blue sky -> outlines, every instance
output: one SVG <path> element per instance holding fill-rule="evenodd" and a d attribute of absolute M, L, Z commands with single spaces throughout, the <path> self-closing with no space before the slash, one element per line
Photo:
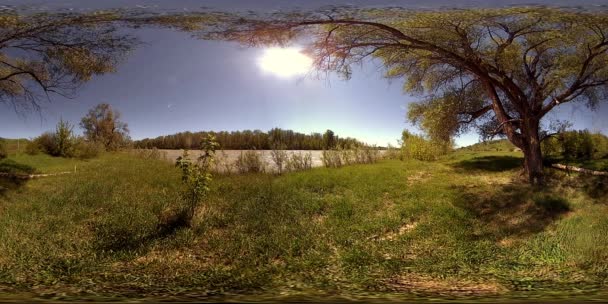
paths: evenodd
<path fill-rule="evenodd" d="M 402 82 L 383 79 L 381 69 L 371 62 L 356 69 L 351 80 L 343 81 L 332 75 L 320 79 L 313 75 L 284 78 L 262 71 L 257 63 L 264 50 L 241 47 L 232 43 L 195 40 L 185 33 L 159 29 L 144 29 L 136 33 L 146 43 L 131 54 L 115 73 L 96 77 L 82 87 L 75 99 L 52 97 L 52 102 L 44 104 L 40 115 L 34 113 L 19 117 L 9 106 L 0 105 L 0 137 L 34 137 L 45 131 L 53 129 L 58 120 L 62 118 L 76 124 L 88 109 L 101 102 L 110 103 L 122 113 L 124 121 L 128 122 L 133 139 L 151 137 L 183 131 L 260 129 L 265 131 L 277 127 L 308 133 L 331 129 L 341 136 L 355 137 L 372 144 L 396 144 L 402 130 L 409 126 L 405 120 L 407 104 L 418 98 L 402 94 Z M 581 106 L 565 105 L 550 117 L 573 120 L 577 129 L 585 128 L 608 133 L 608 108 L 605 104 L 593 113 Z M 157 5 L 177 8 L 182 6 L 194 9 L 204 5 L 232 9 L 249 9 L 253 0 L 241 3 L 234 1 L 171 1 L 171 6 L 167 6 L 170 1 L 123 1 L 111 0 L 103 4 L 109 6 Z M 46 9 L 65 7 L 97 8 L 93 1 L 30 1 L 31 6 Z M 286 8 L 295 3 L 318 6 L 329 1 L 297 2 L 273 1 L 259 1 L 261 9 Z M 479 137 L 475 134 L 467 134 L 457 139 L 459 146 L 474 143 Z M 384 1 L 380 4 L 410 3 L 414 1 Z M 0 1 L 10 6 L 17 1 Z M 439 5 L 449 1 L 435 1 Z"/>

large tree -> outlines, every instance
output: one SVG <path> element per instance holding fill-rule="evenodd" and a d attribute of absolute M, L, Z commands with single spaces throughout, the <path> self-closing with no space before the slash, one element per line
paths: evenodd
<path fill-rule="evenodd" d="M 93 76 L 113 72 L 121 61 L 138 44 L 138 40 L 128 29 L 143 27 L 159 27 L 190 31 L 198 30 L 214 22 L 214 16 L 203 13 L 194 15 L 186 14 L 168 15 L 149 13 L 133 10 L 100 11 L 87 13 L 40 13 L 9 11 L 5 10 L 0 12 L 0 103 L 12 105 L 16 111 L 38 109 L 42 100 L 47 100 L 54 94 L 69 97 L 73 97 L 78 87 L 85 82 L 91 80 Z"/>
<path fill-rule="evenodd" d="M 386 69 L 386 77 L 405 80 L 404 90 L 426 96 L 410 108 L 409 118 L 418 123 L 434 138 L 446 140 L 474 126 L 485 135 L 503 135 L 523 151 L 525 158 L 525 170 L 532 184 L 543 184 L 543 170 L 540 144 L 544 133 L 541 129 L 541 119 L 559 105 L 570 102 L 583 102 L 592 107 L 605 97 L 608 80 L 608 14 L 601 12 L 595 13 L 561 9 L 541 8 L 524 8 L 428 11 L 393 9 L 335 9 L 326 12 L 306 13 L 280 13 L 262 17 L 240 17 L 229 21 L 228 29 L 215 37 L 256 45 L 283 44 L 298 41 L 310 44 L 307 49 L 319 71 L 336 71 L 349 78 L 353 65 L 372 57 L 380 61 Z"/>
<path fill-rule="evenodd" d="M 0 103 L 7 103 L 13 106 L 15 110 L 37 108 L 41 99 L 46 99 L 52 94 L 72 96 L 76 88 L 96 75 L 114 71 L 116 64 L 136 45 L 136 39 L 121 31 L 118 22 L 126 17 L 115 12 L 101 12 L 86 14 L 68 13 L 55 13 L 19 14 L 7 11 L 0 13 Z"/>
<path fill-rule="evenodd" d="M 105 103 L 101 103 L 89 111 L 81 120 L 80 125 L 84 132 L 85 138 L 90 141 L 102 143 L 107 150 L 116 150 L 126 145 L 129 139 L 128 133 L 129 133 L 128 125 L 120 120 L 120 113 L 112 108 L 111 105 Z"/>

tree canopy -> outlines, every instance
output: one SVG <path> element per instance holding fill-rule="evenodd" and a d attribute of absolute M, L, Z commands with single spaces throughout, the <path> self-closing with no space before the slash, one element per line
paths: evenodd
<path fill-rule="evenodd" d="M 120 113 L 112 108 L 110 104 L 102 103 L 92 109 L 81 119 L 80 126 L 84 131 L 84 135 L 87 140 L 103 144 L 106 150 L 115 150 L 124 146 L 125 146 L 129 138 L 128 134 L 129 132 L 128 125 L 120 120 Z"/>
<path fill-rule="evenodd" d="M 119 14 L 108 12 L 85 14 L 39 14 L 21 15 L 11 12 L 2 12 L 0 16 L 0 102 L 12 104 L 16 110 L 23 109 L 38 108 L 40 99 L 52 93 L 70 97 L 79 85 L 91 79 L 92 76 L 114 71 L 116 64 L 136 45 L 136 39 L 120 31 L 115 22 L 121 18 Z"/>
<path fill-rule="evenodd" d="M 126 29 L 144 26 L 170 28 L 186 31 L 199 30 L 213 23 L 216 19 L 213 14 L 183 14 L 167 15 L 125 10 L 101 11 L 86 13 L 21 13 L 5 10 L 0 13 L 0 103 L 10 104 L 17 110 L 38 110 L 41 100 L 47 99 L 55 94 L 67 97 L 73 97 L 78 87 L 94 76 L 114 72 L 117 66 L 139 43 L 138 38 Z"/>
<path fill-rule="evenodd" d="M 406 92 L 424 97 L 411 106 L 408 116 L 411 121 L 420 125 L 432 138 L 446 140 L 474 127 L 485 136 L 503 135 L 524 151 L 526 172 L 532 182 L 542 183 L 541 119 L 557 106 L 569 102 L 582 102 L 592 108 L 605 98 L 608 80 L 608 14 L 601 12 L 584 12 L 564 9 L 531 7 L 502 9 L 416 11 L 396 8 L 378 9 L 335 9 L 319 12 L 276 13 L 270 16 L 234 19 L 221 38 L 253 45 L 290 43 L 304 37 L 301 41 L 311 41 L 306 50 L 314 59 L 316 68 L 322 71 L 336 71 L 348 79 L 352 73 L 352 66 L 370 58 L 380 61 L 385 68 L 387 78 L 403 79 Z"/>

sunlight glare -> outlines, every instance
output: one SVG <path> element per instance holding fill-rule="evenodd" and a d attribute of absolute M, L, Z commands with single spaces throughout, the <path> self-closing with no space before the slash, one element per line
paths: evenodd
<path fill-rule="evenodd" d="M 308 72 L 312 65 L 312 59 L 309 57 L 301 53 L 300 49 L 296 48 L 281 48 L 275 47 L 266 49 L 261 57 L 259 58 L 258 63 L 260 67 L 263 71 L 269 72 L 281 77 L 289 77 Z"/>

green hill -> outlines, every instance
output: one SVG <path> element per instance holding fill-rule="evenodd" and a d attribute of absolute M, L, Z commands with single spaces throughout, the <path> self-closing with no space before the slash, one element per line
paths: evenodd
<path fill-rule="evenodd" d="M 478 152 L 485 151 L 503 151 L 507 152 L 512 151 L 516 151 L 518 148 L 513 145 L 512 143 L 505 139 L 498 140 L 494 140 L 486 141 L 467 146 L 458 149 L 456 150 L 469 151 L 474 151 Z"/>

